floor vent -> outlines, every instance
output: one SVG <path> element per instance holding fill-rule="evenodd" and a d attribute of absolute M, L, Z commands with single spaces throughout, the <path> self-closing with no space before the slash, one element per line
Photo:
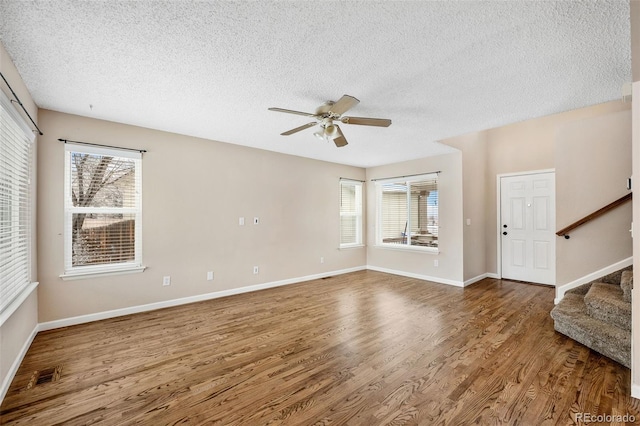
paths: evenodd
<path fill-rule="evenodd" d="M 60 377 L 62 367 L 63 366 L 59 365 L 54 367 L 43 369 L 38 371 L 34 371 L 28 384 L 26 389 L 28 390 L 34 387 L 42 384 L 56 382 Z"/>
<path fill-rule="evenodd" d="M 325 280 L 333 278 L 332 276 L 329 276 L 321 278 L 323 280 Z"/>

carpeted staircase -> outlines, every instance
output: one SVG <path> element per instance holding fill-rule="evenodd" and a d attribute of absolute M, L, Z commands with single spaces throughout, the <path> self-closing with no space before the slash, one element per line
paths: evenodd
<path fill-rule="evenodd" d="M 612 359 L 629 368 L 631 361 L 631 291 L 633 283 L 632 266 L 606 276 L 594 282 L 580 286 L 566 292 L 564 298 L 554 308 L 551 312 L 555 330 Z"/>

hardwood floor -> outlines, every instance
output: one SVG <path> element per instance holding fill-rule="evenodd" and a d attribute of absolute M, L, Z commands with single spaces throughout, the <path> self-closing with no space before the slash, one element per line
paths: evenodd
<path fill-rule="evenodd" d="M 295 425 L 512 424 L 572 424 L 581 417 L 603 415 L 635 416 L 640 422 L 640 401 L 630 397 L 630 370 L 555 332 L 549 315 L 554 298 L 553 288 L 489 279 L 463 289 L 370 271 L 361 272 L 39 333 L 28 352 L 0 409 L 0 424 L 52 425 L 193 424 L 246 425 L 279 424 Z M 60 374 L 56 381 L 39 384 L 36 371 L 44 371 L 40 381 L 56 377 L 55 366 Z"/>

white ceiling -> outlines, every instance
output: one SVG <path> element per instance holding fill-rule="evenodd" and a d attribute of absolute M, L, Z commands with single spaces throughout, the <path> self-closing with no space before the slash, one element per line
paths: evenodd
<path fill-rule="evenodd" d="M 366 167 L 444 153 L 451 149 L 435 141 L 453 136 L 621 98 L 621 85 L 631 80 L 629 2 L 625 1 L 240 1 L 0 1 L 0 37 L 39 107 L 334 162 Z M 306 117 L 267 111 L 268 106 L 312 112 L 324 101 L 337 99 L 345 93 L 357 97 L 362 102 L 345 115 L 391 118 L 394 123 L 388 128 L 341 125 L 350 144 L 342 149 L 314 138 L 312 128 L 287 137 L 278 134 L 311 121 Z"/>

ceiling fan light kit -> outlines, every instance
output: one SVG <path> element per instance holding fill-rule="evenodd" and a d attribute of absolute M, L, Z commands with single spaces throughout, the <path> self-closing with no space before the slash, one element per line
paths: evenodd
<path fill-rule="evenodd" d="M 348 143 L 339 126 L 333 122 L 338 121 L 345 124 L 350 124 L 383 127 L 387 127 L 391 125 L 391 120 L 377 118 L 341 116 L 347 111 L 361 102 L 356 98 L 345 94 L 337 102 L 329 101 L 317 108 L 315 114 L 286 109 L 273 107 L 268 109 L 272 111 L 306 116 L 315 118 L 316 121 L 312 122 L 306 124 L 284 132 L 280 135 L 288 136 L 314 126 L 319 125 L 321 129 L 313 133 L 320 139 L 327 141 L 332 140 L 337 147 L 342 147 L 347 145 Z"/>

